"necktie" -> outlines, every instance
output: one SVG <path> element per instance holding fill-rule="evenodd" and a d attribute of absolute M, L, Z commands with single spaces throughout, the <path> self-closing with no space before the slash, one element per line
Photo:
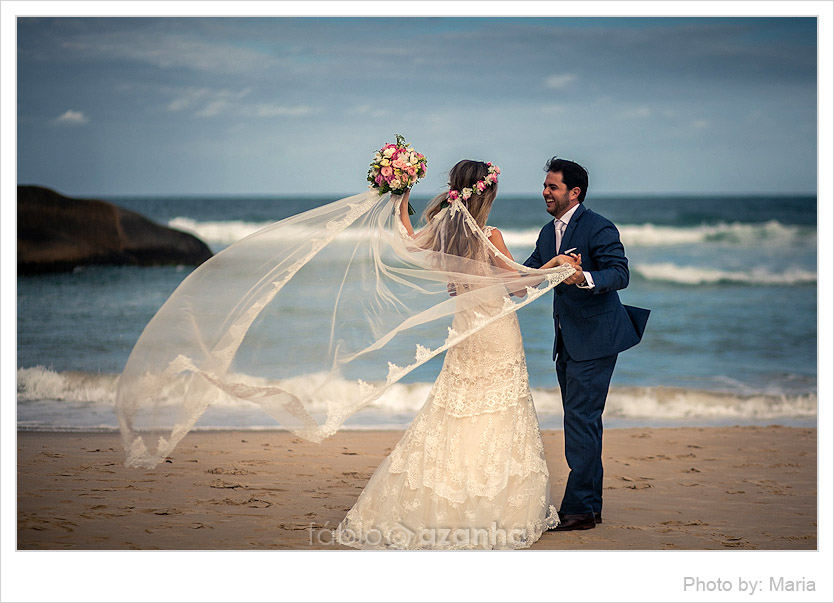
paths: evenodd
<path fill-rule="evenodd" d="M 556 251 L 558 255 L 560 249 L 565 227 L 565 223 L 560 220 L 556 220 L 555 226 Z"/>

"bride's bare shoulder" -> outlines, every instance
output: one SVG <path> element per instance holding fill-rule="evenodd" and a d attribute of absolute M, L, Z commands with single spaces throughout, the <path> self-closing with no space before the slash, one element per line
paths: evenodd
<path fill-rule="evenodd" d="M 501 241 L 503 244 L 503 237 L 501 231 L 497 227 L 491 226 L 485 226 L 483 230 L 485 234 L 494 245 L 497 241 Z"/>
<path fill-rule="evenodd" d="M 487 235 L 490 242 L 494 245 L 497 250 L 511 259 L 513 258 L 504 240 L 501 232 L 498 228 L 492 227 L 486 227 L 484 230 Z"/>

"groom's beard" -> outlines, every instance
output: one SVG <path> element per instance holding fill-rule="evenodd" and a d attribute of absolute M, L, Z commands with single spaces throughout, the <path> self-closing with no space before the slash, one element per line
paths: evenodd
<path fill-rule="evenodd" d="M 569 200 L 560 200 L 552 197 L 549 199 L 545 198 L 546 204 L 546 212 L 558 219 L 560 217 L 566 212 L 570 205 Z"/>

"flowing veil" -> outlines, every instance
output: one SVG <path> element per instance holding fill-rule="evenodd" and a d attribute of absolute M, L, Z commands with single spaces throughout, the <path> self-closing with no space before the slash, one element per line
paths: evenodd
<path fill-rule="evenodd" d="M 145 328 L 130 355 L 119 381 L 116 408 L 128 466 L 151 468 L 165 459 L 212 404 L 258 406 L 282 427 L 305 439 L 317 442 L 335 433 L 351 415 L 385 395 L 387 388 L 430 360 L 502 316 L 516 311 L 549 291 L 575 271 L 568 264 L 547 270 L 531 269 L 507 259 L 492 243 L 460 200 L 448 202 L 413 236 L 409 236 L 398 216 L 401 197 L 370 190 L 279 221 L 233 244 L 193 271 L 178 287 Z M 447 286 L 453 285 L 457 295 L 450 296 Z"/>

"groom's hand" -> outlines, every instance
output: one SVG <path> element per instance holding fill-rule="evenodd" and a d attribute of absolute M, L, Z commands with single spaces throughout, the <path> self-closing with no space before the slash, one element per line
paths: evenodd
<path fill-rule="evenodd" d="M 586 284 L 586 281 L 584 273 L 581 268 L 577 268 L 575 273 L 566 278 L 562 283 L 569 285 L 582 285 Z"/>

